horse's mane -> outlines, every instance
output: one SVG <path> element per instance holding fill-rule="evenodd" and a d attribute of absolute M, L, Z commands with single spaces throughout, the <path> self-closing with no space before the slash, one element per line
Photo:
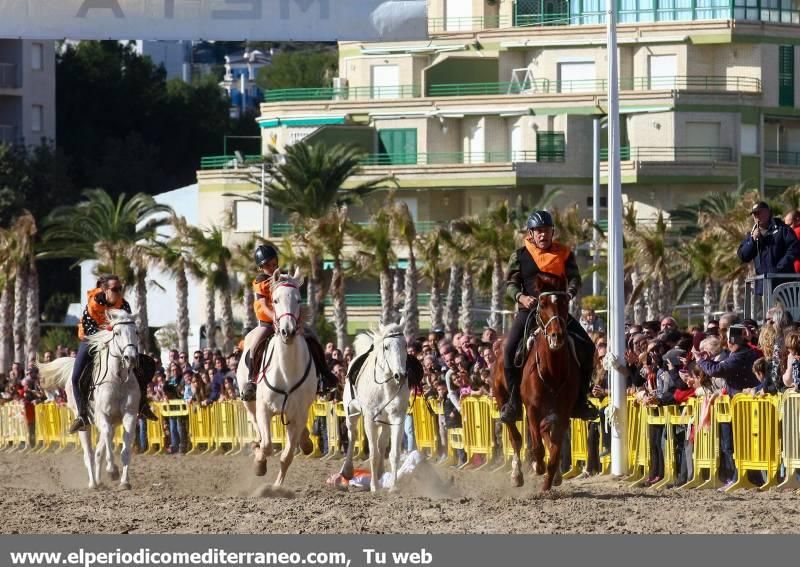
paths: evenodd
<path fill-rule="evenodd" d="M 113 331 L 108 331 L 103 328 L 96 333 L 86 337 L 90 350 L 93 354 L 103 348 L 110 341 L 113 336 Z M 134 317 L 126 311 L 122 309 L 110 309 L 105 312 L 109 323 L 107 324 L 112 326 L 121 323 L 129 323 L 134 322 Z"/>
<path fill-rule="evenodd" d="M 565 277 L 545 272 L 539 272 L 536 276 L 536 288 L 538 293 L 542 293 L 554 291 L 566 291 L 567 287 L 567 281 Z"/>
<path fill-rule="evenodd" d="M 398 333 L 403 333 L 403 328 L 398 324 L 391 323 L 383 327 L 383 330 L 367 331 L 358 334 L 354 342 L 355 356 L 357 357 L 369 350 L 372 345 L 387 336 Z"/>

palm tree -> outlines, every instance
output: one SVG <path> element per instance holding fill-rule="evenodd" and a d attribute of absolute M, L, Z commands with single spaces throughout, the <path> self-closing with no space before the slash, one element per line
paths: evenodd
<path fill-rule="evenodd" d="M 128 199 L 124 193 L 115 200 L 102 189 L 90 189 L 83 192 L 85 200 L 75 205 L 56 208 L 45 220 L 42 258 L 73 258 L 78 263 L 89 260 L 97 260 L 96 273 L 113 273 L 119 275 L 123 283 L 135 285 L 137 308 L 137 327 L 142 348 L 147 349 L 149 340 L 149 332 L 147 328 L 146 271 L 149 260 L 147 251 L 156 238 L 158 229 L 170 222 L 171 207 L 156 202 L 152 196 L 140 193 Z"/>
<path fill-rule="evenodd" d="M 365 227 L 354 226 L 354 235 L 359 245 L 356 257 L 364 273 L 379 276 L 380 282 L 381 304 L 381 324 L 387 324 L 393 322 L 393 287 L 391 266 L 396 260 L 392 244 L 391 222 L 390 211 L 388 207 L 383 207 L 376 212 L 370 225 Z"/>
<path fill-rule="evenodd" d="M 201 266 L 202 273 L 206 281 L 206 331 L 209 348 L 216 348 L 216 336 L 215 295 L 219 293 L 222 305 L 222 317 L 221 324 L 224 343 L 223 348 L 225 353 L 229 353 L 233 350 L 234 336 L 234 326 L 232 306 L 232 298 L 229 266 L 231 259 L 231 250 L 224 244 L 222 228 L 215 226 L 207 229 L 196 227 L 189 228 L 189 238 L 193 252 Z"/>
<path fill-rule="evenodd" d="M 347 318 L 345 288 L 344 256 L 345 236 L 352 232 L 352 224 L 348 219 L 348 208 L 346 204 L 341 206 L 333 206 L 327 214 L 319 220 L 317 227 L 317 233 L 322 244 L 324 253 L 332 260 L 333 267 L 331 281 L 331 291 L 337 348 L 343 350 L 347 345 Z"/>
<path fill-rule="evenodd" d="M 677 291 L 677 301 L 682 301 L 689 290 L 697 286 L 702 286 L 703 293 L 704 328 L 708 326 L 712 314 L 714 298 L 715 283 L 719 270 L 717 259 L 718 252 L 720 248 L 720 237 L 699 237 L 685 243 L 679 247 L 679 256 L 684 261 L 680 264 L 686 267 L 678 277 L 681 284 Z"/>
<path fill-rule="evenodd" d="M 476 262 L 479 271 L 491 273 L 491 313 L 488 323 L 490 327 L 496 330 L 501 327 L 501 313 L 505 287 L 504 266 L 515 249 L 514 239 L 516 231 L 511 218 L 511 213 L 507 201 L 495 207 L 491 208 L 481 215 L 477 217 L 462 219 L 453 224 L 454 231 L 463 235 L 469 243 L 470 248 L 478 252 Z"/>
<path fill-rule="evenodd" d="M 295 236 L 302 244 L 306 244 L 303 235 L 313 236 L 317 231 L 319 223 L 334 207 L 360 203 L 362 197 L 377 189 L 393 178 L 386 177 L 373 179 L 354 184 L 347 182 L 361 173 L 361 151 L 355 147 L 338 145 L 332 148 L 322 145 L 311 146 L 300 141 L 286 148 L 284 155 L 280 155 L 275 148 L 271 148 L 271 153 L 267 158 L 270 164 L 277 164 L 271 170 L 271 177 L 265 188 L 265 198 L 269 206 L 288 215 L 295 228 Z M 317 318 L 322 314 L 324 297 L 322 256 L 313 246 L 309 251 L 311 258 L 308 300 L 311 312 L 311 325 L 315 326 Z"/>
<path fill-rule="evenodd" d="M 444 329 L 443 310 L 444 305 L 442 295 L 444 262 L 443 257 L 443 243 L 451 237 L 444 227 L 438 227 L 432 231 L 422 236 L 419 242 L 421 256 L 424 262 L 423 275 L 430 281 L 430 289 L 429 310 L 431 322 L 431 329 Z"/>
<path fill-rule="evenodd" d="M 13 314 L 15 298 L 14 271 L 16 266 L 15 251 L 16 245 L 12 231 L 0 228 L 0 288 L 2 292 L 0 296 L 0 369 L 8 369 L 13 361 Z"/>
<path fill-rule="evenodd" d="M 459 305 L 459 301 L 463 271 L 463 267 L 456 258 L 449 258 L 450 270 L 446 300 L 445 323 L 445 331 L 452 336 L 458 329 Z"/>
<path fill-rule="evenodd" d="M 176 329 L 178 337 L 178 349 L 183 352 L 188 352 L 188 339 L 190 323 L 188 305 L 188 273 L 198 276 L 200 272 L 200 268 L 195 261 L 188 246 L 189 225 L 185 218 L 172 213 L 170 220 L 174 233 L 169 240 L 155 242 L 152 248 L 152 254 L 160 264 L 176 281 Z"/>
<path fill-rule="evenodd" d="M 448 253 L 451 263 L 451 278 L 448 289 L 448 300 L 446 324 L 448 332 L 452 334 L 459 330 L 468 333 L 472 326 L 472 311 L 474 304 L 474 269 L 477 258 L 477 253 L 469 244 L 465 236 L 456 230 L 457 220 L 451 224 L 451 233 L 452 237 L 447 243 Z M 460 311 L 458 305 L 458 292 L 459 288 L 461 297 Z"/>
<path fill-rule="evenodd" d="M 405 244 L 408 250 L 408 265 L 405 271 L 405 297 L 403 314 L 405 338 L 410 342 L 416 340 L 419 333 L 419 317 L 418 298 L 419 274 L 417 269 L 415 248 L 417 237 L 415 224 L 407 204 L 399 200 L 394 205 L 392 212 L 392 226 L 395 236 Z"/>

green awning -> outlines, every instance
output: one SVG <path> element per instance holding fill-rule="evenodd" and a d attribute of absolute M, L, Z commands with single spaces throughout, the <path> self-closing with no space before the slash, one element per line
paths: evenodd
<path fill-rule="evenodd" d="M 272 119 L 274 120 L 267 120 L 260 122 L 260 127 L 263 128 L 270 128 L 278 126 L 281 122 L 277 119 Z"/>
<path fill-rule="evenodd" d="M 268 128 L 275 127 L 280 125 L 293 127 L 302 126 L 318 126 L 344 124 L 346 120 L 346 116 L 309 116 L 307 117 L 282 118 L 258 121 L 261 128 Z"/>

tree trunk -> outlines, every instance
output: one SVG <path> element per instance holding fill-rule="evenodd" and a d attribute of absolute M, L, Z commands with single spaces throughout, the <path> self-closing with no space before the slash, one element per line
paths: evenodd
<path fill-rule="evenodd" d="M 647 286 L 644 293 L 644 298 L 646 310 L 646 320 L 651 321 L 657 319 L 657 282 L 654 281 Z"/>
<path fill-rule="evenodd" d="M 733 279 L 732 289 L 733 311 L 737 313 L 744 313 L 744 293 L 743 276 L 738 276 Z M 726 306 L 720 308 L 726 310 L 728 310 Z"/>
<path fill-rule="evenodd" d="M 135 283 L 135 299 L 137 307 L 136 322 L 139 343 L 138 347 L 140 352 L 149 352 L 149 322 L 147 306 L 146 269 L 140 268 L 136 270 Z"/>
<path fill-rule="evenodd" d="M 38 352 L 40 336 L 39 286 L 38 273 L 36 268 L 35 261 L 31 260 L 28 275 L 28 291 L 26 321 L 26 349 L 29 356 Z"/>
<path fill-rule="evenodd" d="M 500 334 L 502 323 L 502 317 L 503 299 L 505 284 L 502 260 L 499 258 L 495 258 L 493 264 L 491 302 L 491 312 L 488 321 L 488 326 L 496 331 Z"/>
<path fill-rule="evenodd" d="M 177 295 L 176 299 L 177 313 L 176 319 L 179 351 L 192 355 L 188 351 L 188 340 L 190 321 L 189 322 L 188 299 L 188 283 L 185 268 L 182 264 L 176 274 L 176 291 Z"/>
<path fill-rule="evenodd" d="M 474 306 L 474 277 L 471 269 L 466 268 L 463 270 L 461 302 L 461 310 L 459 322 L 460 330 L 464 333 L 470 333 L 473 326 L 473 317 L 472 310 Z"/>
<path fill-rule="evenodd" d="M 311 272 L 308 290 L 308 297 L 310 321 L 309 322 L 312 328 L 316 330 L 317 322 L 324 313 L 324 298 L 322 260 L 318 259 L 316 254 L 311 253 Z"/>
<path fill-rule="evenodd" d="M 447 302 L 445 318 L 445 331 L 452 336 L 458 329 L 458 304 L 461 281 L 462 273 L 462 267 L 457 264 L 452 264 L 450 271 L 450 275 L 447 294 Z"/>
<path fill-rule="evenodd" d="M 25 336 L 25 323 L 27 307 L 27 282 L 28 270 L 27 263 L 19 263 L 18 270 L 15 280 L 14 330 L 14 362 L 17 362 L 24 366 L 27 362 L 25 355 L 25 349 L 26 345 Z"/>
<path fill-rule="evenodd" d="M 393 321 L 399 321 L 402 315 L 405 297 L 404 290 L 404 271 L 399 268 L 395 268 L 393 275 Z"/>
<path fill-rule="evenodd" d="M 7 276 L 0 297 L 0 370 L 7 372 L 13 361 L 13 321 L 14 299 L 14 285 L 13 278 Z"/>
<path fill-rule="evenodd" d="M 232 294 L 230 280 L 227 270 L 223 270 L 225 285 L 220 291 L 220 297 L 222 305 L 222 331 L 224 339 L 223 350 L 224 355 L 227 356 L 233 352 L 235 335 L 234 328 L 234 323 L 232 303 Z"/>
<path fill-rule="evenodd" d="M 251 282 L 247 278 L 247 274 L 245 274 L 245 280 L 243 286 L 243 298 L 245 317 L 245 324 L 244 335 L 248 333 L 258 325 L 258 321 L 256 317 L 254 308 L 255 296 Z"/>
<path fill-rule="evenodd" d="M 342 350 L 347 346 L 347 317 L 345 297 L 345 286 L 341 258 L 335 257 L 334 259 L 331 284 L 331 291 L 333 307 L 333 314 L 336 336 L 337 349 Z"/>
<path fill-rule="evenodd" d="M 647 289 L 640 289 L 638 296 L 634 302 L 633 307 L 634 323 L 640 326 L 645 320 L 646 301 Z M 640 286 L 642 279 L 641 275 L 639 272 L 638 268 L 634 268 L 631 273 L 631 281 L 633 289 L 635 290 Z"/>
<path fill-rule="evenodd" d="M 710 319 L 711 320 L 714 295 L 713 282 L 711 278 L 705 280 L 703 301 L 704 321 L 704 329 L 708 327 Z"/>
<path fill-rule="evenodd" d="M 672 283 L 669 278 L 662 275 L 659 278 L 659 286 L 658 305 L 659 317 L 671 316 L 673 309 L 673 296 Z"/>
<path fill-rule="evenodd" d="M 393 321 L 393 283 L 391 273 L 388 269 L 380 272 L 381 313 L 381 324 L 386 325 Z"/>
<path fill-rule="evenodd" d="M 215 291 L 210 277 L 206 279 L 206 326 L 207 348 L 214 349 L 216 348 L 216 331 L 215 308 Z"/>
<path fill-rule="evenodd" d="M 405 297 L 404 320 L 404 333 L 407 341 L 412 342 L 416 340 L 419 334 L 418 282 L 419 282 L 415 256 L 411 247 L 409 247 L 408 269 L 405 272 Z"/>
<path fill-rule="evenodd" d="M 431 282 L 429 305 L 429 310 L 431 330 L 444 330 L 443 314 L 442 287 L 440 279 L 434 277 Z"/>

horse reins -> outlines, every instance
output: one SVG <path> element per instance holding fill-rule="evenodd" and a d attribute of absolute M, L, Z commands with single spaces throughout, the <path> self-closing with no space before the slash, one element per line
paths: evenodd
<path fill-rule="evenodd" d="M 393 380 L 397 380 L 398 384 L 398 388 L 385 404 L 373 415 L 372 420 L 374 423 L 378 423 L 386 425 L 396 425 L 378 419 L 379 414 L 386 409 L 391 402 L 397 397 L 402 389 L 402 376 L 399 378 L 394 378 L 394 374 L 400 374 L 397 372 L 393 372 L 391 366 L 387 363 L 384 369 L 388 368 L 390 372 L 390 378 L 384 381 L 379 381 L 377 377 L 378 363 L 376 355 L 376 361 L 373 370 L 373 382 L 377 385 L 384 385 Z M 356 386 L 359 378 L 364 370 L 363 365 L 355 379 L 355 383 L 351 382 L 351 396 L 356 400 Z M 382 336 L 381 343 L 389 339 L 404 337 L 403 332 L 396 332 L 383 337 Z"/>

